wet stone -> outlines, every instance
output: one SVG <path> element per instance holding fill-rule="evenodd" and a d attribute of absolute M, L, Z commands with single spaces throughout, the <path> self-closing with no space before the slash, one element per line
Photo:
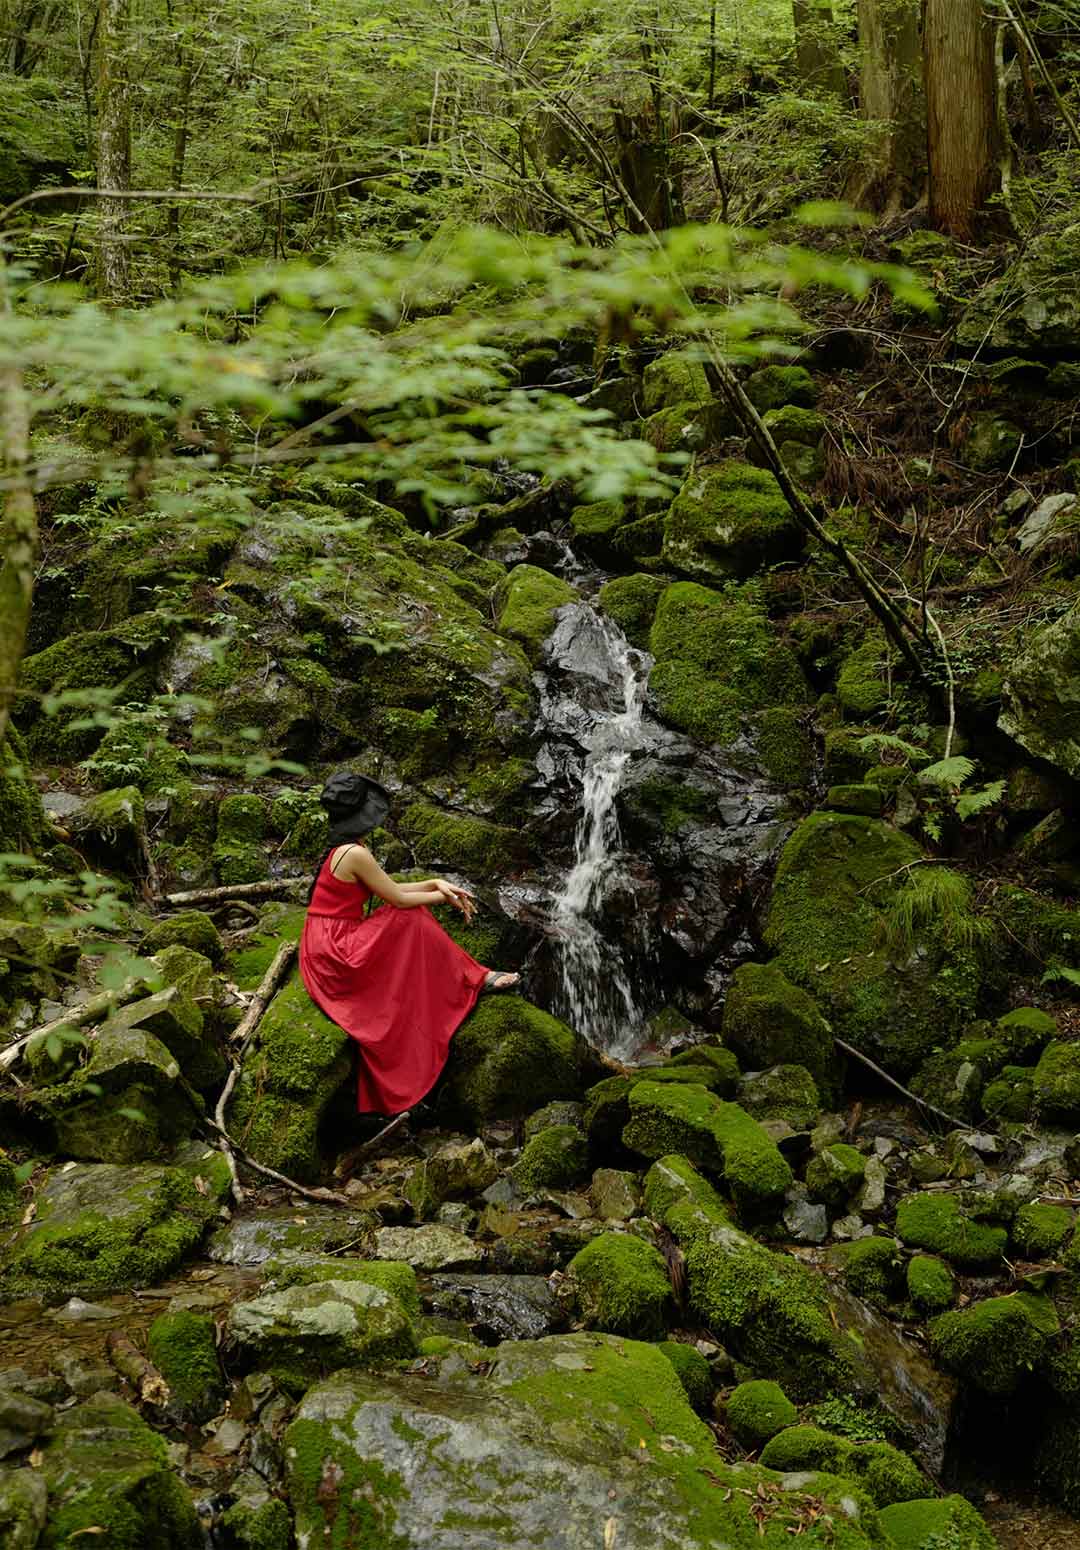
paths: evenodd
<path fill-rule="evenodd" d="M 37 1438 L 51 1427 L 53 1416 L 52 1406 L 3 1386 L 0 1390 L 0 1458 L 22 1451 L 30 1447 Z"/>
<path fill-rule="evenodd" d="M 328 1372 L 339 1366 L 360 1366 L 414 1354 L 415 1341 L 410 1321 L 399 1301 L 385 1290 L 363 1282 L 327 1280 L 288 1288 L 232 1305 L 227 1324 L 228 1336 L 242 1356 L 303 1373 Z"/>
<path fill-rule="evenodd" d="M 537 1339 L 554 1332 L 564 1325 L 563 1316 L 546 1279 L 535 1275 L 491 1275 L 481 1276 L 440 1275 L 432 1278 L 431 1312 L 466 1319 L 478 1338 L 491 1345 L 504 1340 Z"/>
<path fill-rule="evenodd" d="M 416 1269 L 430 1271 L 480 1268 L 482 1251 L 464 1234 L 454 1229 L 434 1223 L 415 1228 L 399 1227 L 378 1229 L 375 1235 L 376 1258 L 404 1262 Z"/>
<path fill-rule="evenodd" d="M 367 1212 L 348 1212 L 330 1207 L 310 1206 L 301 1211 L 279 1208 L 261 1211 L 256 1215 L 239 1217 L 212 1235 L 207 1246 L 208 1257 L 217 1263 L 244 1266 L 258 1266 L 270 1258 L 331 1253 L 350 1245 L 358 1248 L 367 1242 L 375 1225 L 375 1218 Z"/>
<path fill-rule="evenodd" d="M 784 1223 L 795 1242 L 819 1244 L 825 1242 L 829 1231 L 828 1213 L 824 1205 L 799 1198 L 786 1207 L 783 1216 Z"/>
<path fill-rule="evenodd" d="M 602 1168 L 595 1171 L 592 1178 L 591 1193 L 596 1216 L 602 1220 L 626 1220 L 641 1212 L 641 1183 L 634 1174 L 610 1168 Z"/>

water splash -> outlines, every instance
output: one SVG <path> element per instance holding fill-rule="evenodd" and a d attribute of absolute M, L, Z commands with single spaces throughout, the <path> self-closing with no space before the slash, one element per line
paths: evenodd
<path fill-rule="evenodd" d="M 604 914 L 634 892 L 619 826 L 616 803 L 628 764 L 645 740 L 643 718 L 651 657 L 629 645 L 621 630 L 608 618 L 582 607 L 552 641 L 553 652 L 575 673 L 578 692 L 547 708 L 549 725 L 562 719 L 581 747 L 580 784 L 581 815 L 574 835 L 575 861 L 553 901 L 552 918 L 555 946 L 557 1011 L 591 1043 L 613 1054 L 628 1053 L 639 1041 L 644 1019 L 621 950 L 603 931 Z M 582 695 L 582 678 L 592 681 Z"/>

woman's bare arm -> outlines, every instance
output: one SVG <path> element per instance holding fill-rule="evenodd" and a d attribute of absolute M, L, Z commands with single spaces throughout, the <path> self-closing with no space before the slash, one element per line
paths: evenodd
<path fill-rule="evenodd" d="M 339 880 L 361 882 L 380 899 L 396 908 L 408 909 L 448 902 L 445 892 L 433 880 L 427 883 L 408 885 L 397 883 L 383 870 L 367 848 L 361 845 L 353 845 L 334 868 L 334 874 Z"/>

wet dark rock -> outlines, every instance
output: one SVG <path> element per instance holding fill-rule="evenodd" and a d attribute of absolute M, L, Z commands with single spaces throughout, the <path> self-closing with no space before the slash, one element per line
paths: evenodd
<path fill-rule="evenodd" d="M 51 1428 L 53 1417 L 53 1408 L 47 1404 L 5 1386 L 0 1388 L 0 1458 L 22 1451 L 30 1447 L 36 1439 Z"/>
<path fill-rule="evenodd" d="M 564 1327 L 564 1317 L 545 1278 L 534 1275 L 491 1275 L 481 1276 L 434 1275 L 428 1299 L 432 1312 L 463 1319 L 471 1326 L 476 1336 L 486 1344 L 496 1344 L 501 1341 L 538 1339 Z"/>
<path fill-rule="evenodd" d="M 369 1241 L 377 1221 L 368 1211 L 347 1212 L 337 1208 L 308 1204 L 302 1212 L 289 1207 L 273 1208 L 237 1218 L 214 1233 L 207 1243 L 208 1258 L 217 1263 L 242 1266 L 258 1266 L 271 1258 L 332 1253 L 350 1244 L 357 1247 Z"/>

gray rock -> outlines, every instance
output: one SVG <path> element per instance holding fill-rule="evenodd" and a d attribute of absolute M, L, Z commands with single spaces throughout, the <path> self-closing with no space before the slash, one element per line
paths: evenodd
<path fill-rule="evenodd" d="M 207 1256 L 217 1263 L 242 1266 L 258 1266 L 273 1258 L 292 1258 L 329 1253 L 351 1244 L 360 1249 L 370 1241 L 377 1219 L 365 1211 L 348 1212 L 327 1206 L 309 1205 L 300 1211 L 289 1208 L 275 1208 L 238 1218 L 216 1231 L 208 1241 Z"/>
<path fill-rule="evenodd" d="M 1075 779 L 1080 776 L 1080 605 L 1076 605 L 1066 614 L 1024 635 L 1019 653 L 1006 664 L 998 727 L 1031 753 L 1045 759 Z"/>
<path fill-rule="evenodd" d="M 1016 531 L 1014 537 L 1022 554 L 1037 555 L 1049 547 L 1080 542 L 1080 525 L 1076 522 L 1080 500 L 1074 493 L 1060 493 L 1044 498 Z"/>
<path fill-rule="evenodd" d="M 78 1350 L 61 1350 L 53 1360 L 53 1365 L 70 1392 L 79 1398 L 87 1398 L 100 1391 L 114 1391 L 118 1389 L 121 1381 L 118 1373 L 108 1364 L 100 1360 L 89 1359 Z"/>
<path fill-rule="evenodd" d="M 0 1389 L 0 1459 L 30 1447 L 34 1441 L 51 1427 L 53 1416 L 52 1406 L 5 1387 Z"/>
<path fill-rule="evenodd" d="M 376 1364 L 415 1353 L 415 1339 L 409 1318 L 398 1299 L 383 1289 L 358 1281 L 332 1280 L 299 1285 L 232 1305 L 226 1327 L 229 1338 L 244 1358 L 309 1373 L 326 1373 L 338 1367 Z"/>
<path fill-rule="evenodd" d="M 627 1220 L 639 1213 L 641 1208 L 641 1185 L 639 1179 L 631 1173 L 609 1168 L 595 1170 L 592 1178 L 591 1194 L 595 1209 L 595 1215 L 602 1220 Z"/>
<path fill-rule="evenodd" d="M 796 1200 L 785 1209 L 783 1216 L 784 1223 L 794 1240 L 798 1242 L 819 1244 L 824 1242 L 828 1235 L 829 1227 L 828 1214 L 824 1205 L 803 1200 Z"/>
<path fill-rule="evenodd" d="M 437 1314 L 464 1319 L 485 1344 L 506 1340 L 537 1339 L 565 1327 L 564 1317 L 547 1280 L 539 1275 L 439 1275 L 432 1278 L 432 1310 Z"/>
<path fill-rule="evenodd" d="M 375 1234 L 375 1258 L 400 1261 L 420 1270 L 476 1269 L 480 1267 L 482 1256 L 480 1249 L 463 1233 L 440 1224 L 433 1223 L 414 1228 L 394 1227 L 378 1229 Z"/>
<path fill-rule="evenodd" d="M 855 1201 L 857 1209 L 862 1215 L 875 1215 L 884 1209 L 886 1197 L 887 1172 L 883 1163 L 879 1157 L 874 1156 L 867 1159 L 863 1186 Z"/>
<path fill-rule="evenodd" d="M 443 1146 L 415 1167 L 404 1192 L 421 1219 L 434 1216 L 443 1201 L 466 1199 L 479 1194 L 491 1185 L 499 1176 L 499 1165 L 480 1138 L 467 1142 L 456 1142 Z"/>
<path fill-rule="evenodd" d="M 46 1525 L 48 1501 L 48 1489 L 41 1473 L 32 1469 L 0 1471 L 0 1541 L 6 1550 L 34 1550 Z"/>

